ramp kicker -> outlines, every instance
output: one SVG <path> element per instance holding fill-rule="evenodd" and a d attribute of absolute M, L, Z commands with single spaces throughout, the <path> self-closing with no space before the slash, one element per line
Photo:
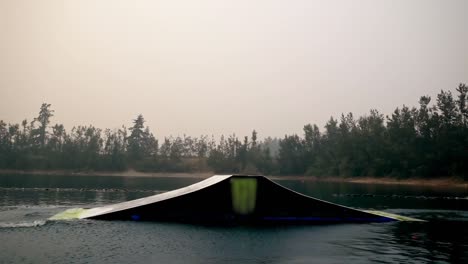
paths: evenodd
<path fill-rule="evenodd" d="M 364 211 L 328 202 L 301 194 L 280 185 L 263 176 L 223 175 L 216 175 L 189 186 L 160 194 L 121 203 L 88 209 L 76 208 L 65 211 L 50 218 L 50 220 L 83 219 L 152 221 L 166 221 L 200 223 L 226 223 L 253 224 L 278 223 L 297 224 L 355 222 L 353 223 L 374 222 L 407 221 L 423 221 L 418 219 L 377 211 Z"/>

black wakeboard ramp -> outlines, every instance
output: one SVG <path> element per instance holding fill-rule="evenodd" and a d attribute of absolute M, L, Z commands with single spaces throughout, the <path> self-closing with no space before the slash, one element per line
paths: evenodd
<path fill-rule="evenodd" d="M 331 203 L 301 194 L 286 188 L 262 176 L 222 175 L 215 175 L 205 180 L 186 187 L 160 194 L 121 203 L 89 209 L 71 209 L 53 216 L 50 220 L 72 219 L 132 220 L 137 221 L 168 221 L 198 223 L 237 223 L 244 224 L 283 223 L 328 223 L 351 222 L 378 222 L 401 221 L 417 221 L 419 220 L 377 211 L 363 211 Z"/>

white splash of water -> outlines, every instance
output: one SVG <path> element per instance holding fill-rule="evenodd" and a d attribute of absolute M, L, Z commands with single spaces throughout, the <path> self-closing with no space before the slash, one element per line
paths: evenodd
<path fill-rule="evenodd" d="M 46 224 L 46 220 L 34 220 L 36 221 L 32 221 L 10 222 L 0 222 L 0 228 L 16 228 L 31 227 L 35 227 L 42 226 Z"/>

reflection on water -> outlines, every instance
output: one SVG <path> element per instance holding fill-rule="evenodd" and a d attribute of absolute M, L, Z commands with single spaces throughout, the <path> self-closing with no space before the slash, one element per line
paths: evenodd
<path fill-rule="evenodd" d="M 78 206 L 93 207 L 118 202 L 131 200 L 160 193 L 162 191 L 139 190 L 97 189 L 45 188 L 0 188 L 0 194 L 3 200 L 0 200 L 0 206 L 25 205 L 45 205 L 68 206 Z"/>
<path fill-rule="evenodd" d="M 374 184 L 345 183 L 329 182 L 303 181 L 289 181 L 283 180 L 279 181 L 282 185 L 302 193 L 310 195 L 314 197 L 357 208 L 372 208 L 381 210 L 384 209 L 397 208 L 402 209 L 406 208 L 413 209 L 434 209 L 438 208 L 443 209 L 468 210 L 468 189 L 462 188 L 454 188 L 427 186 L 394 185 Z"/>
<path fill-rule="evenodd" d="M 175 224 L 85 220 L 64 222 L 44 222 L 48 217 L 67 208 L 78 207 L 90 207 L 129 200 L 185 186 L 194 183 L 199 179 L 162 178 L 101 177 L 2 175 L 0 179 L 0 236 L 2 240 L 0 258 L 2 263 L 32 262 L 37 263 L 69 262 L 84 263 L 257 263 L 468 263 L 468 230 L 467 191 L 463 189 L 445 189 L 424 187 L 331 183 L 285 180 L 280 183 L 296 191 L 349 206 L 370 209 L 383 209 L 391 212 L 429 220 L 425 223 L 347 224 L 314 226 L 236 227 L 218 227 Z"/>
<path fill-rule="evenodd" d="M 0 187 L 17 188 L 64 188 L 87 189 L 115 189 L 124 190 L 128 189 L 149 190 L 170 190 L 178 188 L 200 181 L 200 179 L 196 178 L 165 177 L 160 178 L 140 177 L 128 177 L 106 176 L 77 176 L 69 175 L 65 176 L 55 175 L 0 175 Z"/>

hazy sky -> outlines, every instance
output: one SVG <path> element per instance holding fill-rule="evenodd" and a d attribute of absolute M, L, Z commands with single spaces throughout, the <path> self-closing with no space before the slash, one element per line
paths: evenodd
<path fill-rule="evenodd" d="M 388 115 L 397 105 L 416 105 L 420 95 L 435 95 L 441 89 L 453 89 L 461 82 L 468 82 L 468 1 L 390 0 L 347 1 L 275 0 L 211 0 L 170 0 L 166 1 L 146 0 L 0 0 L 0 120 L 18 123 L 26 117 L 30 120 L 37 115 L 41 102 L 51 103 L 55 113 L 51 123 L 63 123 L 69 131 L 74 125 L 93 125 L 103 128 L 115 128 L 124 124 L 129 126 L 137 114 L 141 113 L 156 136 L 174 135 L 227 134 L 247 135 L 255 127 L 261 136 L 281 136 L 292 133 L 302 133 L 302 126 L 308 123 L 318 123 L 321 127 L 331 115 L 337 117 L 343 112 L 352 112 L 360 116 L 373 107 Z"/>

